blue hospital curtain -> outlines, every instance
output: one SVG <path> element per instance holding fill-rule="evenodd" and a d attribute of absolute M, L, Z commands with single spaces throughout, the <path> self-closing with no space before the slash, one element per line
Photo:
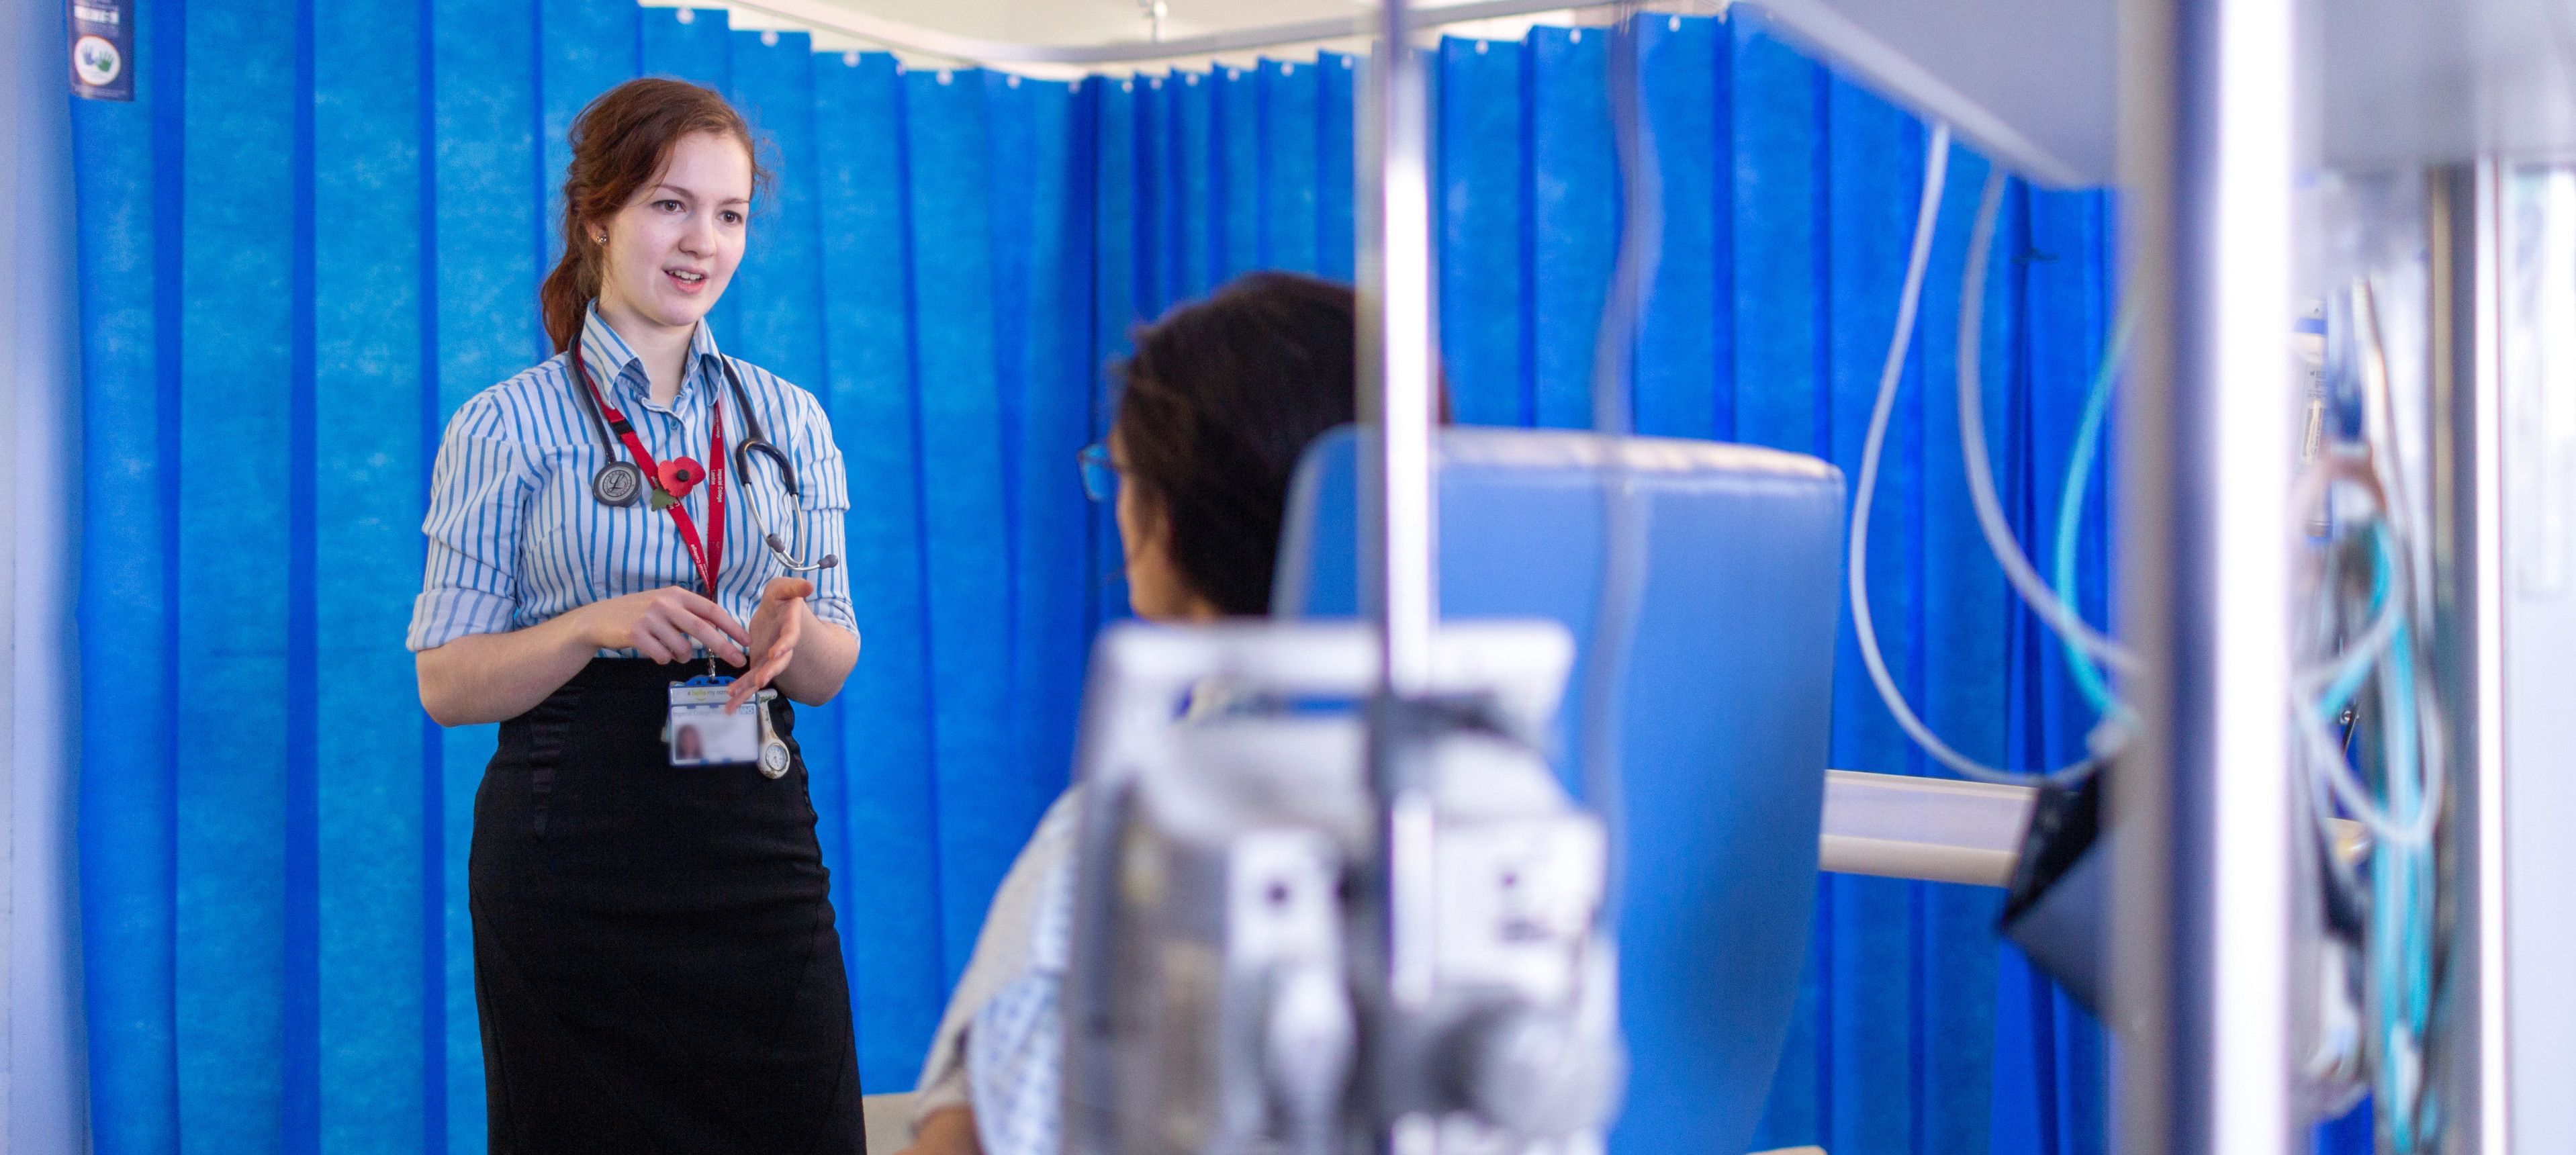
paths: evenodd
<path fill-rule="evenodd" d="M 902 66 L 882 53 L 815 54 L 804 35 L 732 30 L 723 14 L 601 0 L 201 0 L 143 6 L 136 102 L 75 106 L 85 387 L 81 865 L 93 1120 L 99 1153 L 480 1152 L 485 1120 L 463 879 L 473 798 L 494 728 L 438 729 L 419 712 L 403 635 L 420 576 L 425 482 L 446 415 L 545 353 L 533 294 L 554 252 L 567 124 L 589 98 L 629 76 L 669 73 L 720 88 L 752 118 L 778 176 L 734 286 L 711 320 L 721 341 L 823 399 L 851 471 L 848 559 L 866 650 L 839 702 L 800 719 L 871 1092 L 907 1090 L 1000 873 L 1066 777 L 1083 663 L 1094 630 L 1125 612 L 1113 526 L 1081 493 L 1072 456 L 1104 429 L 1107 375 L 1135 325 L 1252 268 L 1351 276 L 1354 59 L 1340 56 L 1068 83 Z M 1772 444 L 1854 466 L 1894 311 L 1921 169 L 1924 126 L 1784 45 L 1746 8 L 1730 19 L 1652 18 L 1642 75 L 1666 202 L 1666 248 L 1635 372 L 1645 432 Z M 1838 876 L 1823 886 L 1799 1011 L 1759 1137 L 1848 1155 L 2081 1154 L 2103 1148 L 2102 1032 L 1993 937 L 1996 891 Z M 1442 358 L 1464 422 L 1584 425 L 1593 330 L 1619 224 L 1600 29 L 1539 28 L 1520 42 L 1449 40 L 1435 50 Z M 1958 155 L 1881 492 L 1869 583 L 1900 682 L 1955 744 L 2024 767 L 2071 756 L 2091 722 L 2043 631 L 2012 603 L 1968 516 L 1948 401 L 1964 235 L 1984 162 Z M 2038 550 L 2111 302 L 2111 223 L 2103 196 L 2011 187 L 1986 308 L 1987 417 L 2006 503 Z M 1845 634 L 1832 757 L 1843 768 L 1931 774 L 1869 691 Z M 2087 612 L 2102 616 L 2105 537 L 2098 484 L 2079 548 Z"/>

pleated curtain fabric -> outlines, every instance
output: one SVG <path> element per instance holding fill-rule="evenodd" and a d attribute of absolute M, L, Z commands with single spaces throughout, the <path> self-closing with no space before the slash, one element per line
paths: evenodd
<path fill-rule="evenodd" d="M 849 564 L 866 650 L 839 703 L 800 717 L 872 1092 L 906 1090 L 1000 872 L 1065 778 L 1089 637 L 1124 610 L 1114 527 L 1081 493 L 1073 453 L 1103 432 L 1106 363 L 1161 310 L 1257 267 L 1351 276 L 1354 60 L 1341 56 L 1067 84 L 814 51 L 804 34 L 730 30 L 723 14 L 580 0 L 203 0 L 142 6 L 135 103 L 76 105 L 85 406 L 80 857 L 93 1125 L 97 1152 L 479 1152 L 483 1097 L 464 882 L 472 799 L 495 729 L 439 730 L 420 713 L 403 634 L 420 575 L 425 482 L 444 419 L 462 400 L 546 355 L 533 300 L 554 251 L 568 122 L 590 97 L 632 75 L 677 74 L 730 94 L 768 140 L 779 185 L 756 210 L 750 255 L 713 321 L 724 344 L 822 397 L 850 468 Z M 1728 19 L 1653 17 L 1643 32 L 1645 96 L 1665 198 L 1665 248 L 1634 382 L 1644 432 L 1765 443 L 1855 466 L 1903 275 L 1925 127 L 1783 45 L 1747 6 Z M 1998 891 L 1829 875 L 1795 1025 L 1759 1140 L 1855 1155 L 2098 1151 L 2105 1145 L 2102 1032 L 1993 937 Z M 1619 224 L 1601 29 L 1537 28 L 1523 42 L 1445 41 L 1435 52 L 1442 357 L 1462 422 L 1583 426 L 1594 328 Z M 1897 678 L 1954 744 L 2025 768 L 2074 757 L 2091 722 L 2047 634 L 2013 603 L 1968 514 L 1951 399 L 1960 263 L 1983 161 L 1957 156 L 1879 497 L 1869 584 Z M 2039 549 L 2110 316 L 2112 225 L 2103 195 L 2015 187 L 2006 204 L 1986 314 L 1987 419 L 2009 512 Z M 1844 632 L 1833 765 L 1929 773 L 1870 691 Z M 2105 526 L 2096 482 L 2080 547 L 2086 612 L 2103 619 Z M 1693 1150 L 1686 1136 L 1621 1135 L 1615 1151 Z"/>

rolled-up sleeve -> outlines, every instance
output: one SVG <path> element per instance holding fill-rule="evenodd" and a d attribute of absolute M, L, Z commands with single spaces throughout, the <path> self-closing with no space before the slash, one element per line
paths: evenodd
<path fill-rule="evenodd" d="M 449 421 L 434 469 L 426 521 L 427 555 L 423 589 L 417 599 L 406 645 L 415 652 L 437 648 L 461 636 L 510 630 L 518 606 L 516 560 L 520 522 L 534 485 L 526 449 L 508 426 L 503 409 L 486 394 L 470 401 Z"/>
<path fill-rule="evenodd" d="M 843 563 L 806 574 L 817 588 L 809 603 L 818 618 L 857 633 L 857 624 L 852 601 L 846 551 L 845 517 L 850 505 L 846 464 L 832 433 L 828 416 L 811 394 L 790 390 L 797 403 L 793 455 L 801 491 L 797 515 L 802 521 L 804 561 L 820 561 L 823 556 L 844 557 Z"/>

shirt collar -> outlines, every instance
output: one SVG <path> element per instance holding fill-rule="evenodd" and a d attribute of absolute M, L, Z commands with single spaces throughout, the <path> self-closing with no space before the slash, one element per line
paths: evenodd
<path fill-rule="evenodd" d="M 649 378 L 640 357 L 600 315 L 595 299 L 587 309 L 580 341 L 584 359 L 611 398 L 644 402 L 649 398 Z M 686 399 L 722 371 L 717 360 L 722 356 L 708 321 L 702 317 L 692 333 L 690 363 L 674 405 Z"/>

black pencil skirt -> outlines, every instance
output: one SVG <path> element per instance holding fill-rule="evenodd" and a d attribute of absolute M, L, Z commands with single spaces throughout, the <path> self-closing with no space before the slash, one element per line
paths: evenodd
<path fill-rule="evenodd" d="M 486 1067 L 490 1150 L 496 1155 L 571 1153 L 865 1153 L 848 987 L 801 755 L 774 781 L 753 766 L 671 767 L 661 738 L 669 685 L 705 668 L 600 658 L 531 712 L 507 722 L 477 795 L 469 871 L 475 980 Z M 783 698 L 772 704 L 775 727 L 794 749 L 792 710 Z"/>

